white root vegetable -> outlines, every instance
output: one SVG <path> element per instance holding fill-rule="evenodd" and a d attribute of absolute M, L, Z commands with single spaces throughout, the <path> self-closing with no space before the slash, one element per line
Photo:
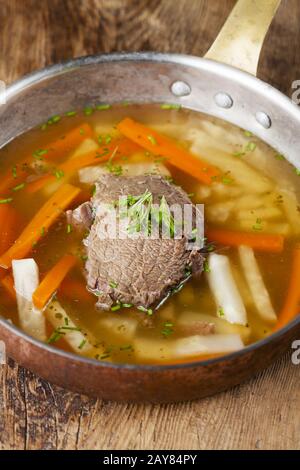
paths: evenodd
<path fill-rule="evenodd" d="M 171 348 L 172 344 L 171 341 L 162 339 L 152 339 L 145 337 L 141 337 L 139 336 L 134 339 L 133 345 L 135 356 L 139 358 L 141 361 L 148 362 L 156 361 L 157 362 L 165 362 L 174 358 L 172 354 Z"/>
<path fill-rule="evenodd" d="M 137 163 L 124 163 L 119 161 L 115 163 L 122 166 L 122 174 L 126 176 L 136 176 L 148 174 L 154 174 L 166 176 L 170 176 L 170 172 L 164 165 L 160 164 L 156 164 L 151 162 Z M 109 168 L 105 165 L 97 165 L 99 166 L 94 166 L 83 168 L 79 170 L 79 179 L 81 183 L 90 184 L 94 184 L 98 180 L 101 175 L 109 173 Z"/>
<path fill-rule="evenodd" d="M 206 214 L 209 220 L 215 222 L 222 223 L 226 221 L 230 216 L 236 204 L 236 200 L 230 200 L 228 201 L 224 201 L 220 202 L 210 205 L 206 208 Z"/>
<path fill-rule="evenodd" d="M 87 138 L 81 143 L 73 153 L 72 156 L 72 158 L 76 158 L 84 154 L 92 151 L 96 151 L 99 147 L 99 146 L 96 142 L 96 141 L 90 138 Z"/>
<path fill-rule="evenodd" d="M 244 345 L 239 335 L 237 334 L 213 334 L 211 335 L 203 336 L 197 335 L 179 339 L 174 342 L 173 351 L 174 357 L 179 358 L 198 356 L 199 355 L 228 353 L 242 349 Z"/>
<path fill-rule="evenodd" d="M 227 321 L 223 319 L 209 314 L 193 312 L 194 311 L 188 311 L 181 314 L 177 320 L 177 324 L 179 329 L 183 328 L 185 329 L 190 328 L 192 332 L 194 325 L 201 323 L 206 323 L 213 324 L 215 329 L 215 334 L 222 335 L 231 334 L 240 335 L 244 343 L 246 343 L 250 340 L 251 328 L 247 326 L 232 324 Z"/>
<path fill-rule="evenodd" d="M 291 227 L 289 223 L 284 223 L 265 221 L 263 219 L 260 225 L 261 231 L 260 233 L 277 234 L 288 236 L 291 234 Z M 239 222 L 238 229 L 248 231 L 254 233 L 254 228 L 257 224 L 257 218 L 254 218 L 248 219 L 244 219 Z"/>
<path fill-rule="evenodd" d="M 298 209 L 299 207 L 299 201 L 297 197 L 295 192 L 289 189 L 279 188 L 279 193 L 282 197 L 282 205 L 293 232 L 293 234 L 298 235 L 300 234 L 300 213 Z"/>
<path fill-rule="evenodd" d="M 247 313 L 242 299 L 234 279 L 231 269 L 230 262 L 227 256 L 215 254 L 214 253 L 209 256 L 209 265 L 210 271 L 207 275 L 208 282 L 217 306 L 217 314 L 231 323 L 243 325 L 247 325 Z"/>
<path fill-rule="evenodd" d="M 46 340 L 46 322 L 43 312 L 35 308 L 32 300 L 32 296 L 39 284 L 39 270 L 35 261 L 31 258 L 27 259 L 15 260 L 12 261 L 12 269 L 17 300 L 18 311 L 21 328 L 27 333 L 37 339 L 44 341 Z"/>
<path fill-rule="evenodd" d="M 102 346 L 96 347 L 95 346 L 96 341 L 90 333 L 82 331 L 73 321 L 58 301 L 52 301 L 45 310 L 45 316 L 54 329 L 57 334 L 62 336 L 65 341 L 75 353 L 82 355 L 87 355 L 90 357 L 94 357 L 103 354 L 104 350 Z"/>
<path fill-rule="evenodd" d="M 128 341 L 132 340 L 135 335 L 138 324 L 137 320 L 131 318 L 127 318 L 120 316 L 115 316 L 111 315 L 111 316 L 103 318 L 99 322 L 99 326 L 101 329 L 105 329 L 112 334 L 117 336 L 117 337 Z"/>
<path fill-rule="evenodd" d="M 270 206 L 269 207 L 265 207 L 254 209 L 250 209 L 240 210 L 236 212 L 236 218 L 239 220 L 244 220 L 252 217 L 255 219 L 253 220 L 260 219 L 264 220 L 277 219 L 282 219 L 283 215 L 282 211 L 277 207 L 273 206 L 274 207 Z"/>
<path fill-rule="evenodd" d="M 272 304 L 269 294 L 267 290 L 252 248 L 245 246 L 240 246 L 238 249 L 241 263 L 244 273 L 246 279 L 255 305 L 258 312 L 261 318 L 266 321 L 275 323 L 277 321 L 277 317 Z"/>
<path fill-rule="evenodd" d="M 240 159 L 225 152 L 220 149 L 216 149 L 216 144 L 211 143 L 211 146 L 207 145 L 206 139 L 202 132 L 192 128 L 189 132 L 189 137 L 192 142 L 191 152 L 197 155 L 201 155 L 201 158 L 206 160 L 211 164 L 216 166 L 224 172 L 229 172 L 230 176 L 234 179 L 235 183 L 252 192 L 261 193 L 269 191 L 273 189 L 273 184 L 268 178 L 260 174 L 260 173 L 245 162 Z"/>
<path fill-rule="evenodd" d="M 195 357 L 210 354 L 219 354 L 231 352 L 239 350 L 243 348 L 244 344 L 241 338 L 238 334 L 212 334 L 205 336 L 195 335 L 174 340 L 156 340 L 143 337 L 136 338 L 134 342 L 134 349 L 136 357 L 145 362 L 150 362 L 154 361 L 161 362 L 165 362 L 183 359 L 189 357 Z"/>

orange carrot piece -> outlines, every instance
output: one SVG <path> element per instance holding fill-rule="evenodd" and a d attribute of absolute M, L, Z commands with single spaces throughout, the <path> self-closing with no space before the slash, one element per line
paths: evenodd
<path fill-rule="evenodd" d="M 66 278 L 61 284 L 59 288 L 58 293 L 69 300 L 73 301 L 76 300 L 83 302 L 95 302 L 95 296 L 87 290 L 85 285 L 77 279 L 72 279 Z"/>
<path fill-rule="evenodd" d="M 261 234 L 255 233 L 234 231 L 221 229 L 207 229 L 206 232 L 206 236 L 210 242 L 217 242 L 223 244 L 223 245 L 236 246 L 244 245 L 252 247 L 255 250 L 267 252 L 279 253 L 283 251 L 284 245 L 284 236 L 280 235 L 266 234 Z"/>
<path fill-rule="evenodd" d="M 278 317 L 278 321 L 276 325 L 274 330 L 276 331 L 280 329 L 286 325 L 291 321 L 298 315 L 300 314 L 300 244 L 293 250 L 293 260 L 289 286 L 285 302 L 281 311 Z"/>
<path fill-rule="evenodd" d="M 58 262 L 46 275 L 37 288 L 33 294 L 33 302 L 35 307 L 41 310 L 46 306 L 48 302 L 56 291 L 63 280 L 69 272 L 75 265 L 77 261 L 76 257 L 72 255 L 66 254 L 61 258 Z"/>
<path fill-rule="evenodd" d="M 42 156 L 43 159 L 48 160 L 54 160 L 66 156 L 78 146 L 82 142 L 87 138 L 93 136 L 93 131 L 90 125 L 86 123 L 84 123 L 67 133 L 61 138 L 45 146 L 45 152 Z M 27 178 L 29 174 L 28 171 L 29 165 L 35 160 L 33 155 L 24 159 L 19 163 L 15 165 L 15 172 L 11 169 L 7 170 L 5 174 L 1 177 L 0 184 L 0 194 L 4 194 L 11 190 L 14 187 L 24 182 Z"/>
<path fill-rule="evenodd" d="M 0 280 L 0 283 L 5 290 L 9 296 L 11 300 L 16 301 L 16 294 L 14 286 L 14 282 L 12 276 L 9 274 L 8 274 Z"/>
<path fill-rule="evenodd" d="M 120 122 L 117 127 L 122 134 L 132 140 L 137 144 L 149 151 L 157 155 L 167 157 L 167 163 L 171 164 L 205 184 L 210 184 L 221 174 L 220 170 L 206 162 L 199 159 L 199 158 L 183 148 L 179 147 L 173 140 L 129 118 L 126 118 Z"/>
<path fill-rule="evenodd" d="M 99 147 L 99 150 L 88 152 L 80 156 L 69 160 L 58 166 L 56 170 L 61 175 L 61 181 L 64 181 L 64 176 L 68 177 L 80 169 L 87 166 L 103 163 L 107 161 L 113 156 L 117 159 L 123 156 L 128 156 L 141 148 L 126 139 L 123 138 L 114 140 L 110 144 Z M 27 191 L 32 194 L 38 191 L 51 182 L 55 181 L 56 176 L 52 174 L 48 174 L 27 185 Z"/>
<path fill-rule="evenodd" d="M 38 242 L 43 235 L 57 219 L 61 214 L 78 196 L 81 190 L 73 185 L 65 184 L 47 201 L 35 215 L 31 221 L 23 231 L 12 246 L 0 257 L 0 265 L 6 269 L 10 268 L 13 259 L 20 259 L 27 255 L 31 251 L 34 244 Z"/>

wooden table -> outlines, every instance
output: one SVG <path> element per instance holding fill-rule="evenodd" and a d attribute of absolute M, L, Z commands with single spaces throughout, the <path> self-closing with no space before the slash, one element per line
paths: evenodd
<path fill-rule="evenodd" d="M 300 366 L 293 366 L 289 354 L 270 368 L 247 383 L 214 397 L 191 403 L 159 406 L 149 405 L 122 405 L 89 398 L 65 391 L 44 381 L 10 361 L 8 365 L 0 367 L 0 449 L 239 449 L 300 449 Z M 0 0 L 0 78 L 8 83 L 28 72 L 55 62 L 82 55 L 123 50 L 155 50 L 188 53 L 201 56 L 206 51 L 234 4 L 234 0 L 128 0 Z M 291 82 L 300 78 L 300 56 L 299 52 L 300 28 L 300 0 L 284 0 L 266 41 L 258 75 L 291 96 Z"/>

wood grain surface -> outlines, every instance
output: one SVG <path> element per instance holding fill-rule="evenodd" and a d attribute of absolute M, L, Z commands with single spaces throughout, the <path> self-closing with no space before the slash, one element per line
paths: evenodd
<path fill-rule="evenodd" d="M 300 366 L 293 366 L 289 354 L 270 368 L 247 383 L 219 395 L 196 402 L 158 406 L 150 405 L 123 405 L 92 399 L 65 391 L 42 380 L 10 361 L 7 366 L 0 366 L 0 449 L 257 449 L 300 449 Z M 8 83 L 31 71 L 62 60 L 82 55 L 113 51 L 158 50 L 203 55 L 216 35 L 233 5 L 233 0 L 0 0 L 0 79 Z M 291 96 L 291 82 L 300 78 L 300 0 L 283 0 L 265 43 L 259 69 L 260 77 Z"/>

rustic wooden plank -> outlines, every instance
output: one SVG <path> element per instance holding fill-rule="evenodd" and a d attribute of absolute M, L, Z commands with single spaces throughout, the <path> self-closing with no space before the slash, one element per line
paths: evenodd
<path fill-rule="evenodd" d="M 256 449 L 299 449 L 300 433 L 300 386 L 299 368 L 292 365 L 288 355 L 270 368 L 247 383 L 225 393 L 196 402 L 158 406 L 150 405 L 122 405 L 89 398 L 63 390 L 44 381 L 10 361 L 7 366 L 0 367 L 0 449 L 191 449 Z M 33 70 L 74 56 L 122 50 L 155 50 L 203 55 L 222 25 L 235 0 L 102 0 L 0 0 L 0 78 L 8 83 Z M 300 2 L 296 0 L 284 0 L 266 41 L 259 69 L 259 76 L 290 95 L 292 81 L 300 77 L 300 56 L 297 48 L 300 37 Z"/>

